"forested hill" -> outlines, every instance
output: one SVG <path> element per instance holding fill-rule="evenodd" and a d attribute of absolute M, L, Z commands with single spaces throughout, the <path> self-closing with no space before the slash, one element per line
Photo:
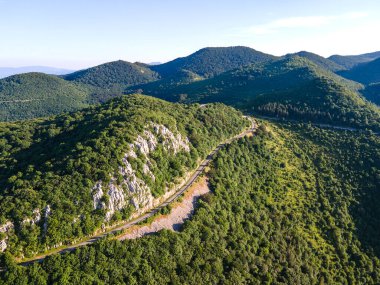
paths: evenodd
<path fill-rule="evenodd" d="M 361 97 L 358 90 L 369 100 L 377 104 L 377 88 L 368 85 L 379 82 L 379 59 L 368 62 L 380 54 L 375 53 L 344 57 L 347 60 L 355 61 L 355 68 L 346 62 L 342 62 L 333 57 L 327 58 L 305 51 L 280 57 L 273 56 L 247 47 L 238 46 L 234 47 L 204 48 L 186 57 L 178 58 L 167 63 L 152 66 L 140 63 L 132 63 L 121 60 L 107 63 L 59 77 L 38 73 L 29 73 L 11 77 L 0 80 L 0 121 L 9 121 L 48 116 L 78 110 L 89 105 L 101 103 L 124 94 L 143 93 L 172 101 L 191 102 L 224 102 L 246 110 L 264 114 L 297 119 L 331 122 L 358 127 L 373 127 L 378 124 L 377 109 Z M 359 84 L 345 79 L 334 72 L 366 84 L 365 88 Z"/>
<path fill-rule="evenodd" d="M 357 55 L 350 55 L 346 56 L 338 55 L 333 55 L 328 58 L 329 60 L 333 61 L 338 64 L 345 67 L 345 68 L 350 69 L 359 64 L 372 61 L 378 58 L 380 58 L 380 51 L 369 53 Z"/>
<path fill-rule="evenodd" d="M 314 63 L 320 67 L 320 68 L 328 70 L 334 72 L 346 69 L 344 66 L 342 66 L 331 60 L 318 55 L 310 52 L 304 51 L 303 51 L 292 54 L 286 56 L 298 56 L 306 58 Z"/>
<path fill-rule="evenodd" d="M 172 101 L 195 102 L 222 102 L 250 112 L 254 112 L 264 115 L 308 121 L 320 122 L 362 128 L 369 128 L 376 131 L 380 130 L 380 108 L 368 102 L 356 91 L 363 87 L 357 83 L 349 81 L 322 68 L 305 58 L 292 55 L 280 60 L 265 64 L 249 66 L 230 71 L 210 79 L 196 82 L 185 85 L 159 89 L 159 88 L 145 90 L 142 86 L 142 92 Z"/>
<path fill-rule="evenodd" d="M 350 70 L 340 72 L 340 75 L 352 80 L 363 83 L 363 84 L 380 83 L 380 58 L 377 59 L 366 63 L 359 64 Z"/>
<path fill-rule="evenodd" d="M 15 75 L 0 80 L 0 121 L 8 121 L 32 118 L 46 116 L 77 110 L 87 106 L 87 101 L 88 88 L 69 82 L 55 76 L 41 73 L 27 73 L 25 74 Z"/>
<path fill-rule="evenodd" d="M 202 49 L 186 57 L 178 58 L 167 63 L 151 66 L 151 69 L 156 71 L 164 77 L 171 76 L 179 72 L 184 70 L 192 72 L 202 77 L 209 78 L 224 72 L 230 70 L 253 63 L 260 63 L 274 60 L 277 57 L 263 53 L 247 47 L 238 46 L 236 47 L 211 47 Z"/>
<path fill-rule="evenodd" d="M 174 104 L 146 96 L 138 95 L 131 95 L 112 100 L 105 104 L 78 112 L 42 120 L 25 121 L 14 123 L 0 123 L 0 246 L 15 256 L 31 256 L 50 247 L 71 241 L 90 234 L 103 225 L 129 218 L 131 214 L 152 204 L 155 198 L 162 196 L 184 177 L 187 172 L 194 169 L 218 143 L 239 133 L 250 124 L 239 111 L 221 104 L 212 104 L 207 106 Z"/>
<path fill-rule="evenodd" d="M 203 198 L 191 220 L 185 223 L 181 232 L 164 231 L 139 239 L 120 242 L 115 240 L 103 240 L 92 246 L 79 248 L 75 252 L 48 257 L 42 263 L 27 267 L 17 267 L 6 255 L 2 262 L 9 271 L 1 273 L 5 284 L 218 284 L 380 284 L 380 229 L 379 196 L 380 178 L 379 170 L 380 156 L 380 142 L 377 136 L 341 131 L 329 131 L 305 125 L 278 125 L 266 124 L 260 127 L 256 136 L 235 142 L 221 151 L 217 156 L 209 176 L 212 193 Z"/>
<path fill-rule="evenodd" d="M 380 82 L 378 83 L 367 85 L 365 89 L 361 91 L 366 98 L 370 101 L 380 106 Z"/>
<path fill-rule="evenodd" d="M 127 62 L 120 60 L 118 61 L 107 63 L 87 69 L 79 71 L 63 76 L 64 79 L 103 88 L 107 89 L 111 89 L 113 88 L 121 90 L 129 86 L 145 83 L 156 80 L 158 78 L 158 74 L 151 70 L 147 65 Z"/>
<path fill-rule="evenodd" d="M 40 73 L 29 73 L 12 76 L 0 80 L 0 121 L 11 121 L 49 116 L 79 110 L 92 104 L 104 102 L 113 97 L 121 96 L 123 91 L 129 86 L 153 81 L 158 78 L 158 74 L 142 64 L 136 64 L 123 61 L 115 61 L 59 77 Z"/>

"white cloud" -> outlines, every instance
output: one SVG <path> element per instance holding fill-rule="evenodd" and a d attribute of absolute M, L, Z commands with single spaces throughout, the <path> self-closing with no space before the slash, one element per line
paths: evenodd
<path fill-rule="evenodd" d="M 241 36 L 257 35 L 264 35 L 276 33 L 284 29 L 305 28 L 319 28 L 330 24 L 337 21 L 346 20 L 352 20 L 366 17 L 369 14 L 362 12 L 355 12 L 341 15 L 327 16 L 315 16 L 293 17 L 283 18 L 279 19 L 263 24 L 255 25 L 241 30 L 240 33 Z"/>

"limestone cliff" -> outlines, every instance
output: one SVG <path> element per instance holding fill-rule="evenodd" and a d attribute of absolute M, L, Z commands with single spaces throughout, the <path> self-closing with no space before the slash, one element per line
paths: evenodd
<path fill-rule="evenodd" d="M 151 122 L 146 126 L 144 131 L 138 135 L 135 141 L 129 145 L 129 149 L 126 152 L 120 164 L 118 173 L 110 173 L 111 178 L 110 182 L 106 185 L 100 181 L 95 184 L 92 190 L 94 209 L 106 209 L 106 215 L 105 220 L 109 221 L 117 210 L 119 211 L 131 204 L 137 211 L 142 208 L 152 208 L 154 199 L 150 188 L 146 182 L 137 176 L 137 172 L 141 169 L 134 169 L 131 164 L 130 160 L 142 156 L 144 163 L 141 170 L 142 173 L 148 176 L 154 181 L 155 177 L 151 169 L 152 161 L 150 154 L 155 151 L 157 147 L 161 144 L 167 155 L 175 155 L 181 151 L 190 152 L 190 144 L 188 138 L 183 136 L 176 130 L 171 130 L 165 126 Z M 116 177 L 121 175 L 122 181 L 117 181 Z M 165 192 L 169 189 L 166 187 Z"/>

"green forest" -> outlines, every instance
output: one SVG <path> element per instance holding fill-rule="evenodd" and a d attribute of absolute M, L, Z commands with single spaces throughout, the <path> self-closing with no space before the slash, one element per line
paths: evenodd
<path fill-rule="evenodd" d="M 180 232 L 163 231 L 140 239 L 121 242 L 109 238 L 79 249 L 72 253 L 50 256 L 42 262 L 27 267 L 17 266 L 8 254 L 2 255 L 2 264 L 7 270 L 2 272 L 1 284 L 258 284 L 380 284 L 380 220 L 379 216 L 380 188 L 380 140 L 378 136 L 355 132 L 326 130 L 303 124 L 270 124 L 262 120 L 255 136 L 234 142 L 219 152 L 208 175 L 212 192 L 203 197 L 193 217 L 184 224 Z"/>
<path fill-rule="evenodd" d="M 237 46 L 235 47 L 214 47 L 204 48 L 186 57 L 178 58 L 169 62 L 158 65 L 152 66 L 151 69 L 159 73 L 162 78 L 172 77 L 183 71 L 187 71 L 196 74 L 202 78 L 210 78 L 230 70 L 254 63 L 260 63 L 269 62 L 278 58 L 275 56 L 260 52 L 251 48 L 242 46 Z"/>
<path fill-rule="evenodd" d="M 0 80 L 0 121 L 11 121 L 35 118 L 38 117 L 44 117 L 62 113 L 75 111 L 89 106 L 87 102 L 87 98 L 89 93 L 89 89 L 74 83 L 69 82 L 55 76 L 39 73 L 29 73 L 8 77 Z"/>
<path fill-rule="evenodd" d="M 171 101 L 208 103 L 213 102 L 222 102 L 250 113 L 280 118 L 298 120 L 306 122 L 315 122 L 354 127 L 363 129 L 368 128 L 376 131 L 380 131 L 380 111 L 379 107 L 367 101 L 358 91 L 363 88 L 361 84 L 345 79 L 322 67 L 322 63 L 309 55 L 301 54 L 304 56 L 290 55 L 281 59 L 267 63 L 249 65 L 227 72 L 215 77 L 186 84 L 169 84 L 159 81 L 136 87 L 137 89 L 132 88 L 131 92 L 137 91 Z"/>
<path fill-rule="evenodd" d="M 190 103 L 200 103 L 221 102 L 251 114 L 309 122 L 313 122 L 380 131 L 379 90 L 378 86 L 379 76 L 379 64 L 378 53 L 366 54 L 359 56 L 335 57 L 325 58 L 316 54 L 304 51 L 279 57 L 257 51 L 247 47 L 238 46 L 234 47 L 204 48 L 188 56 L 175 59 L 166 63 L 150 65 L 137 62 L 133 63 L 121 60 L 106 63 L 62 76 L 56 76 L 37 73 L 30 73 L 11 76 L 0 80 L 0 121 L 13 121 L 43 117 L 75 111 L 91 105 L 95 105 L 126 94 L 145 94 L 173 102 Z"/>
<path fill-rule="evenodd" d="M 99 180 L 104 189 L 110 184 L 121 186 L 126 196 L 130 191 L 123 181 L 131 175 L 120 172 L 126 153 L 131 150 L 131 144 L 148 130 L 154 132 L 152 124 L 157 124 L 173 132 L 172 141 L 168 141 L 163 135 L 157 136 L 157 147 L 147 156 L 140 150 L 136 150 L 136 155 L 128 159 L 136 177 L 148 188 L 154 197 L 159 197 L 180 178 L 187 172 L 195 169 L 198 163 L 206 157 L 209 152 L 221 142 L 239 133 L 250 125 L 240 112 L 221 104 L 211 104 L 206 106 L 175 104 L 142 95 L 131 95 L 112 100 L 105 104 L 69 114 L 43 119 L 0 124 L 0 225 L 12 222 L 14 226 L 6 235 L 8 246 L 7 251 L 16 256 L 31 256 L 58 244 L 70 242 L 91 234 L 104 223 L 106 213 L 104 209 L 94 209 L 94 198 L 93 187 Z M 129 204 L 119 212 L 116 212 L 109 223 L 128 218 L 133 210 L 133 205 Z M 188 151 L 170 149 L 170 144 L 178 140 L 188 138 Z M 109 204 L 110 196 L 103 195 L 101 202 Z M 149 172 L 144 171 L 144 166 L 149 163 Z M 2 240 L 5 234 L 1 233 Z"/>

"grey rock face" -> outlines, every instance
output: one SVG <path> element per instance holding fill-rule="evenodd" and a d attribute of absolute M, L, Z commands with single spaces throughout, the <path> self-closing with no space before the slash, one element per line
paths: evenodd
<path fill-rule="evenodd" d="M 115 178 L 116 174 L 110 174 L 111 178 L 111 182 L 107 185 L 106 189 L 102 189 L 102 182 L 98 181 L 93 188 L 92 192 L 94 209 L 106 209 L 106 221 L 110 220 L 116 211 L 120 211 L 130 203 L 134 206 L 136 210 L 153 207 L 154 198 L 151 193 L 151 190 L 145 181 L 138 177 L 129 160 L 138 158 L 138 153 L 141 153 L 145 158 L 145 163 L 141 171 L 155 182 L 155 177 L 151 169 L 152 163 L 149 154 L 157 149 L 159 142 L 162 142 L 163 149 L 170 155 L 174 155 L 181 151 L 190 152 L 189 141 L 187 137 L 183 138 L 181 134 L 177 131 L 173 132 L 163 125 L 153 123 L 149 123 L 141 134 L 137 136 L 136 140 L 129 145 L 129 149 L 122 160 L 119 169 L 119 173 L 123 178 L 118 184 Z M 106 194 L 109 199 L 103 199 Z M 107 204 L 101 201 L 108 200 Z"/>
<path fill-rule="evenodd" d="M 14 224 L 12 222 L 8 221 L 4 224 L 0 225 L 0 233 L 4 233 L 7 234 L 10 230 L 14 228 Z M 1 252 L 5 251 L 7 247 L 7 242 L 8 238 L 7 236 L 1 240 L 0 241 L 0 252 Z"/>

